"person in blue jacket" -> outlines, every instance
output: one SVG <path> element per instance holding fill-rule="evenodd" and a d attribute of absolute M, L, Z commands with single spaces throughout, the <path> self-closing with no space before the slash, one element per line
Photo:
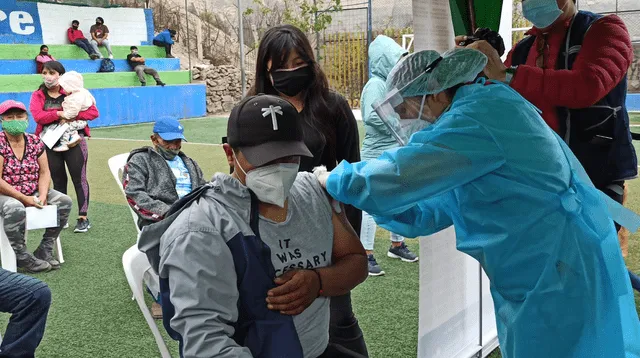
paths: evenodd
<path fill-rule="evenodd" d="M 405 146 L 386 151 L 376 159 L 351 164 L 343 162 L 330 173 L 318 168 L 315 173 L 333 198 L 369 212 L 383 228 L 410 237 L 429 235 L 454 225 L 457 249 L 478 260 L 490 279 L 502 356 L 507 358 L 550 357 L 640 357 L 640 325 L 613 220 L 633 231 L 637 230 L 638 217 L 596 189 L 569 148 L 544 122 L 536 108 L 508 86 L 479 79 L 471 83 L 486 64 L 486 56 L 472 49 L 455 49 L 442 55 L 434 51 L 422 51 L 409 56 L 395 67 L 387 81 L 389 95 L 377 112 L 389 114 L 388 105 L 407 113 L 424 99 L 420 116 L 433 124 L 413 134 Z"/>
<path fill-rule="evenodd" d="M 384 35 L 378 35 L 369 47 L 369 64 L 371 71 L 371 76 L 363 89 L 361 97 L 361 110 L 366 132 L 361 151 L 361 159 L 366 160 L 375 159 L 387 149 L 396 148 L 398 144 L 389 130 L 374 110 L 372 105 L 379 100 L 383 100 L 386 96 L 386 79 L 393 68 L 408 52 L 394 40 Z M 370 276 L 379 276 L 385 273 L 378 264 L 373 254 L 375 233 L 377 226 L 372 216 L 363 211 L 360 238 L 368 257 L 368 270 Z M 403 236 L 391 233 L 391 245 L 386 256 L 396 259 L 400 259 L 405 262 L 415 262 L 419 258 L 405 245 Z"/>
<path fill-rule="evenodd" d="M 166 54 L 166 58 L 176 58 L 172 54 L 172 45 L 174 44 L 174 40 L 176 35 L 176 31 L 171 29 L 166 29 L 157 35 L 153 38 L 153 45 L 165 48 Z"/>

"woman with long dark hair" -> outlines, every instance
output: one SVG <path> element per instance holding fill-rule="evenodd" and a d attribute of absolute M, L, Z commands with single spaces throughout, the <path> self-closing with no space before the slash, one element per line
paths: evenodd
<path fill-rule="evenodd" d="M 256 68 L 255 85 L 249 90 L 249 96 L 261 93 L 277 95 L 291 102 L 298 111 L 303 122 L 305 143 L 312 153 L 314 158 L 301 158 L 300 171 L 311 171 L 314 167 L 322 165 L 334 169 L 341 160 L 352 163 L 360 161 L 359 140 L 357 124 L 350 106 L 342 96 L 330 90 L 327 79 L 314 55 L 311 45 L 304 33 L 294 26 L 282 25 L 269 29 L 264 35 L 260 43 Z M 331 307 L 330 341 L 351 351 L 364 355 L 368 355 L 362 332 L 352 311 L 350 294 L 332 298 Z M 357 232 L 361 226 L 361 211 L 347 206 L 347 215 L 350 223 Z"/>
<path fill-rule="evenodd" d="M 87 217 L 89 202 L 89 188 L 86 171 L 88 155 L 88 148 L 85 136 L 90 136 L 89 125 L 82 129 L 77 131 L 82 138 L 78 144 L 66 151 L 58 152 L 46 148 L 49 167 L 55 190 L 66 194 L 68 181 L 66 168 L 68 168 L 77 195 L 79 214 L 74 232 L 87 232 L 90 227 L 90 223 Z M 58 83 L 58 78 L 66 72 L 64 66 L 56 61 L 51 61 L 44 64 L 44 68 L 42 72 L 43 84 L 31 95 L 30 110 L 37 124 L 36 135 L 40 135 L 45 127 L 54 124 L 62 124 L 78 120 L 89 121 L 98 117 L 99 113 L 95 105 L 79 113 L 76 118 L 65 118 L 62 109 L 62 104 L 66 95 L 67 95 Z"/>

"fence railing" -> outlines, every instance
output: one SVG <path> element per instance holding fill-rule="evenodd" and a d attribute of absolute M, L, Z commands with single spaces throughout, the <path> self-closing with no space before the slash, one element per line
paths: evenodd
<path fill-rule="evenodd" d="M 352 108 L 359 108 L 361 92 L 369 77 L 368 62 L 369 64 L 368 52 L 367 31 L 360 31 L 358 32 L 336 33 L 324 34 L 321 39 L 320 60 L 324 71 L 328 78 L 331 88 L 343 95 L 347 100 Z M 403 35 L 413 33 L 412 28 L 394 30 L 376 31 L 372 32 L 372 40 L 378 35 L 383 34 L 392 38 L 401 46 L 403 42 Z"/>
<path fill-rule="evenodd" d="M 77 6 L 100 7 L 104 8 L 115 7 L 139 7 L 145 5 L 145 0 L 118 0 L 120 1 L 112 0 L 20 0 L 22 1 L 37 2 L 44 3 L 57 4 Z"/>

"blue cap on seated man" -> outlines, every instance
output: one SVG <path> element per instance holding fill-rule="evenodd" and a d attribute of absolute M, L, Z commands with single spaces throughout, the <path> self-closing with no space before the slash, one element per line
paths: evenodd
<path fill-rule="evenodd" d="M 167 141 L 171 141 L 179 139 L 187 141 L 184 135 L 184 128 L 176 118 L 170 117 L 160 117 L 155 123 L 153 129 L 153 133 L 157 133 L 163 140 Z"/>

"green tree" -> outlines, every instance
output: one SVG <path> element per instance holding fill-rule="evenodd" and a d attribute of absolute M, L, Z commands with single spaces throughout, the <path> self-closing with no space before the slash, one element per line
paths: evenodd
<path fill-rule="evenodd" d="M 285 0 L 284 4 L 275 1 L 269 2 L 266 0 L 253 0 L 252 6 L 246 9 L 243 14 L 245 18 L 253 24 L 260 35 L 270 27 L 283 23 L 290 24 L 299 28 L 308 35 L 316 32 L 320 32 L 327 28 L 332 22 L 332 13 L 342 10 L 341 0 L 317 0 L 313 1 L 305 0 Z"/>

